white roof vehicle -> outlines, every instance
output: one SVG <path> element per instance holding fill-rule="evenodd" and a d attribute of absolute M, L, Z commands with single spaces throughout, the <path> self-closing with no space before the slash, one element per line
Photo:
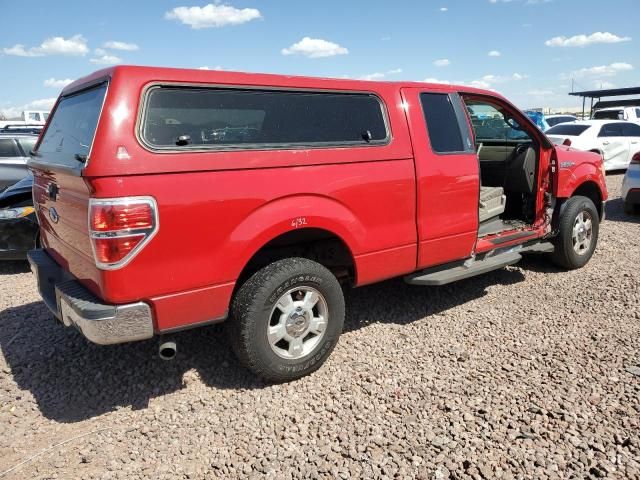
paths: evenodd
<path fill-rule="evenodd" d="M 618 107 L 612 107 L 602 108 L 594 111 L 591 117 L 592 119 L 603 120 L 625 120 L 640 123 L 640 107 L 632 106 L 620 106 Z"/>
<path fill-rule="evenodd" d="M 588 120 L 559 124 L 547 130 L 546 134 L 553 143 L 567 145 L 577 149 L 596 152 L 603 156 L 605 170 L 627 169 L 633 155 L 640 150 L 640 125 L 626 121 Z"/>

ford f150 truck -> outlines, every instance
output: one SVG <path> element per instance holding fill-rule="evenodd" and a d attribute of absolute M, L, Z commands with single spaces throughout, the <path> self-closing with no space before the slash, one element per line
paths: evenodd
<path fill-rule="evenodd" d="M 343 289 L 401 276 L 414 285 L 440 285 L 514 264 L 527 252 L 545 253 L 559 266 L 570 269 L 585 266 L 595 249 L 607 194 L 601 156 L 553 145 L 528 117 L 497 93 L 468 87 L 409 82 L 377 82 L 117 65 L 81 78 L 63 89 L 29 163 L 34 175 L 33 195 L 41 230 L 41 248 L 28 254 L 44 303 L 64 325 L 77 327 L 88 340 L 102 345 L 140 340 L 226 320 L 231 344 L 243 364 L 270 381 L 287 381 L 311 373 L 327 359 L 341 334 L 345 312 Z M 175 354 L 174 342 L 161 342 L 161 356 Z"/>

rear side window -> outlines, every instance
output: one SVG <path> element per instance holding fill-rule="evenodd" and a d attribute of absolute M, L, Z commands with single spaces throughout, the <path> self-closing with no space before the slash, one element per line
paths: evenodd
<path fill-rule="evenodd" d="M 548 135 L 559 135 L 578 136 L 590 128 L 590 125 L 568 124 L 559 124 L 544 132 Z"/>
<path fill-rule="evenodd" d="M 15 142 L 12 138 L 7 138 L 3 139 L 0 139 L 0 157 L 17 157 L 21 156 L 17 146 Z"/>
<path fill-rule="evenodd" d="M 39 161 L 54 164 L 75 167 L 84 163 L 90 151 L 107 88 L 106 83 L 73 95 L 63 97 L 58 104 L 51 120 L 37 149 L 37 156 Z"/>
<path fill-rule="evenodd" d="M 625 136 L 623 129 L 623 123 L 609 123 L 602 126 L 598 136 L 601 137 L 620 137 Z"/>
<path fill-rule="evenodd" d="M 33 136 L 35 137 L 21 137 L 17 139 L 17 140 L 25 155 L 28 156 L 31 151 L 34 147 L 37 140 L 37 137 Z"/>
<path fill-rule="evenodd" d="M 640 135 L 640 125 L 638 125 L 634 123 L 625 123 L 627 124 L 623 124 L 623 135 L 626 136 L 630 136 L 639 137 Z"/>
<path fill-rule="evenodd" d="M 451 97 L 447 94 L 425 93 L 421 93 L 420 97 L 432 149 L 437 153 L 446 153 L 461 152 L 465 151 L 462 132 L 459 121 L 459 117 L 456 113 Z"/>
<path fill-rule="evenodd" d="M 386 143 L 388 135 L 381 102 L 375 95 L 366 94 L 226 89 L 215 88 L 157 87 L 149 91 L 146 100 L 142 130 L 142 139 L 149 147 L 163 149 L 270 148 L 302 145 L 306 146 L 363 145 Z"/>

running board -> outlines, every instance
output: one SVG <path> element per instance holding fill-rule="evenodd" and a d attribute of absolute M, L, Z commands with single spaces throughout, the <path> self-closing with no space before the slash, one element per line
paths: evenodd
<path fill-rule="evenodd" d="M 419 272 L 405 277 L 405 282 L 413 285 L 434 286 L 444 285 L 452 282 L 478 275 L 510 265 L 517 263 L 522 258 L 519 253 L 511 252 L 491 256 L 480 260 L 473 261 L 468 265 L 462 265 L 444 269 Z"/>

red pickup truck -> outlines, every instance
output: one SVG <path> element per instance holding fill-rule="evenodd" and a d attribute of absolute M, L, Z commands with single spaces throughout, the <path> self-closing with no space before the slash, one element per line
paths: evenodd
<path fill-rule="evenodd" d="M 399 276 L 416 285 L 441 285 L 519 262 L 524 252 L 545 253 L 564 269 L 585 266 L 595 249 L 607 194 L 601 157 L 596 154 L 553 145 L 528 117 L 497 93 L 468 87 L 406 82 L 376 82 L 180 69 L 118 66 L 93 73 L 64 88 L 28 165 L 35 175 L 33 193 L 41 230 L 42 249 L 31 251 L 29 259 L 45 304 L 64 325 L 77 327 L 92 343 L 111 344 L 161 336 L 161 357 L 175 355 L 175 343 L 167 340 L 172 332 L 227 320 L 230 340 L 241 362 L 258 374 L 272 381 L 287 381 L 311 373 L 324 362 L 338 341 L 345 313 L 343 289 Z"/>

